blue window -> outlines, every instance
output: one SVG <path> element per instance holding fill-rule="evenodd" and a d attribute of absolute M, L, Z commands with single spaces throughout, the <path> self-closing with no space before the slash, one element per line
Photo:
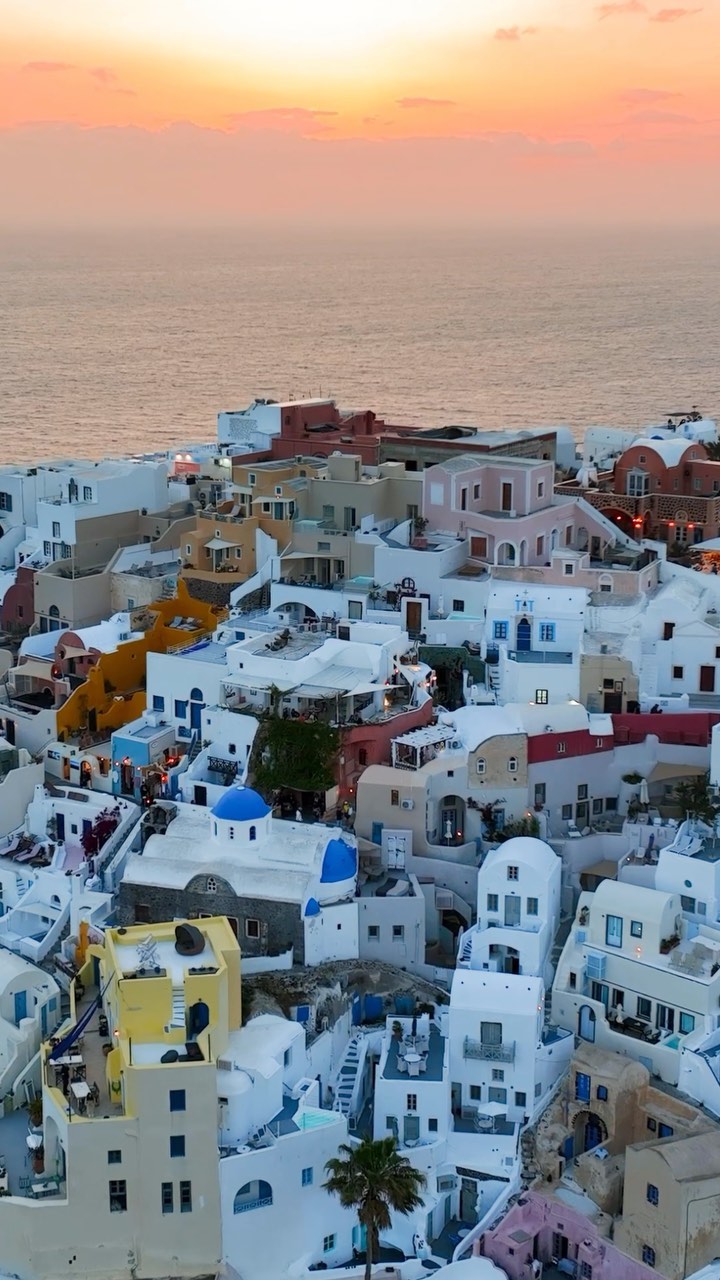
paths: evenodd
<path fill-rule="evenodd" d="M 185 1157 L 185 1135 L 174 1135 L 170 1137 L 170 1157 Z"/>
<path fill-rule="evenodd" d="M 192 1202 L 191 1181 L 182 1181 L 179 1183 L 180 1197 L 180 1213 L 187 1213 L 192 1211 Z"/>
<path fill-rule="evenodd" d="M 650 1246 L 644 1244 L 642 1247 L 642 1262 L 649 1267 L 655 1267 L 656 1254 L 654 1249 Z"/>
<path fill-rule="evenodd" d="M 575 1099 L 581 1101 L 590 1101 L 591 1078 L 587 1073 L 576 1072 L 575 1081 Z"/>
<path fill-rule="evenodd" d="M 157 695 L 153 695 L 152 704 L 153 710 L 156 711 L 163 712 L 165 708 L 165 700 L 163 696 Z"/>
<path fill-rule="evenodd" d="M 302 1186 L 308 1186 L 313 1184 L 313 1167 L 307 1167 L 302 1169 Z"/>
<path fill-rule="evenodd" d="M 508 636 L 508 623 L 504 621 L 500 622 L 496 621 L 493 628 L 493 635 L 495 640 L 505 640 Z"/>
<path fill-rule="evenodd" d="M 679 1023 L 679 1029 L 681 1034 L 688 1034 L 694 1030 L 695 1026 L 695 1016 L 684 1012 L 680 1012 Z"/>
<path fill-rule="evenodd" d="M 674 1132 L 673 1127 L 660 1121 L 658 1129 L 658 1133 L 660 1138 L 673 1136 Z"/>
<path fill-rule="evenodd" d="M 174 714 L 176 719 L 185 719 L 187 716 L 187 708 L 188 704 L 186 700 L 177 700 L 176 698 L 174 705 Z"/>
<path fill-rule="evenodd" d="M 606 921 L 606 945 L 612 947 L 619 948 L 622 946 L 623 924 L 623 918 L 616 915 L 608 914 Z"/>
<path fill-rule="evenodd" d="M 659 1192 L 658 1187 L 653 1184 L 648 1183 L 646 1190 L 646 1200 L 652 1205 L 657 1206 L 659 1203 Z"/>
<path fill-rule="evenodd" d="M 603 1101 L 607 1101 L 608 1097 L 608 1091 L 606 1086 L 599 1085 L 596 1090 L 596 1095 L 598 1100 Z"/>
<path fill-rule="evenodd" d="M 173 1089 L 169 1091 L 169 1108 L 171 1112 L 178 1112 L 186 1110 L 186 1093 L 184 1089 Z"/>
<path fill-rule="evenodd" d="M 122 1160 L 122 1155 L 121 1150 L 113 1149 L 108 1151 L 108 1164 L 120 1164 Z"/>
<path fill-rule="evenodd" d="M 173 1213 L 174 1207 L 173 1184 L 170 1182 L 165 1182 L 161 1184 L 161 1206 L 163 1215 Z"/>
<path fill-rule="evenodd" d="M 540 640 L 547 642 L 555 642 L 555 623 L 540 623 Z"/>

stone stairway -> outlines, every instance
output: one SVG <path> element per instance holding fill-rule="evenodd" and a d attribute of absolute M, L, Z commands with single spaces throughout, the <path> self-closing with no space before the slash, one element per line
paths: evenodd
<path fill-rule="evenodd" d="M 360 1066 L 360 1046 L 361 1038 L 356 1035 L 348 1044 L 336 1076 L 336 1086 L 335 1090 L 336 1108 L 341 1111 L 344 1116 L 349 1116 L 352 1098 Z"/>
<path fill-rule="evenodd" d="M 188 756 L 188 764 L 192 763 L 197 757 L 202 749 L 202 744 L 200 736 L 198 734 L 193 741 Z"/>
<path fill-rule="evenodd" d="M 185 1000 L 184 989 L 181 987 L 173 987 L 172 994 L 172 1013 L 170 1022 L 170 1026 L 174 1028 L 186 1028 Z"/>

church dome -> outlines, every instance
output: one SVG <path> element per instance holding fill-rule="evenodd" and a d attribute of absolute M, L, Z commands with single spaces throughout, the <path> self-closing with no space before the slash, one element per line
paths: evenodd
<path fill-rule="evenodd" d="M 340 838 L 335 838 L 328 843 L 324 854 L 321 875 L 321 884 L 327 884 L 338 883 L 355 877 L 357 867 L 356 850 Z"/>
<path fill-rule="evenodd" d="M 212 809 L 212 816 L 223 821 L 241 823 L 266 818 L 270 812 L 270 808 L 261 796 L 253 789 L 240 785 L 235 785 L 225 792 L 216 803 Z"/>

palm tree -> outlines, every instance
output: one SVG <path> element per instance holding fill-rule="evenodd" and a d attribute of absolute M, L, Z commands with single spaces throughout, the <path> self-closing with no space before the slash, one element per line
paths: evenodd
<path fill-rule="evenodd" d="M 425 1176 L 414 1168 L 406 1157 L 398 1153 L 395 1137 L 388 1137 L 377 1140 L 365 1139 L 356 1147 L 341 1143 L 338 1156 L 327 1161 L 326 1168 L 329 1176 L 323 1187 L 338 1196 L 343 1206 L 356 1209 L 361 1226 L 365 1228 L 366 1240 L 365 1280 L 371 1280 L 373 1260 L 378 1250 L 379 1232 L 391 1228 L 391 1210 L 406 1215 L 423 1204 L 421 1193 L 425 1185 Z"/>

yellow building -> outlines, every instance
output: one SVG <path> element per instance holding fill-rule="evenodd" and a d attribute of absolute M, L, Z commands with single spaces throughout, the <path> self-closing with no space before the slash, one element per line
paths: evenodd
<path fill-rule="evenodd" d="M 113 1279 L 214 1276 L 222 1260 L 222 1244 L 217 1136 L 217 1063 L 241 1017 L 239 946 L 226 919 L 213 917 L 189 925 L 157 924 L 107 931 L 104 946 L 93 947 L 83 973 L 89 986 L 58 1045 L 45 1044 L 42 1051 L 44 1169 L 26 1195 L 18 1194 L 16 1174 L 10 1169 L 10 1196 L 0 1199 L 0 1252 L 3 1268 L 26 1280 L 61 1280 L 65 1277 Z M 103 1054 L 101 1010 L 107 1018 L 110 1052 Z M 72 1079 L 78 1069 L 85 1079 Z M 100 1099 L 93 1103 L 96 1084 Z"/>

